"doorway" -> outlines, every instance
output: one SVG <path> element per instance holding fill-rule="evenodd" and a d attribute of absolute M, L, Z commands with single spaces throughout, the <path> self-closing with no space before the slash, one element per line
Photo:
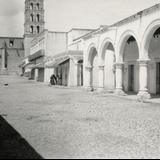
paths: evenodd
<path fill-rule="evenodd" d="M 78 86 L 83 86 L 83 60 L 80 60 L 78 63 Z"/>
<path fill-rule="evenodd" d="M 130 92 L 134 92 L 135 88 L 134 90 L 135 83 L 134 85 L 135 80 L 134 75 L 134 65 L 129 65 L 128 68 L 128 91 Z"/>

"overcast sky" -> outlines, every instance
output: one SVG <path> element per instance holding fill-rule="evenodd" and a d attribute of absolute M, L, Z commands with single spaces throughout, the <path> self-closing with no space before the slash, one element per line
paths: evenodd
<path fill-rule="evenodd" d="M 54 31 L 67 31 L 73 28 L 97 28 L 101 25 L 109 25 L 129 16 L 133 14 L 160 2 L 160 0 L 45 0 L 45 21 L 46 23 L 45 28 Z M 24 12 L 24 0 L 0 0 L 0 36 L 23 36 Z"/>

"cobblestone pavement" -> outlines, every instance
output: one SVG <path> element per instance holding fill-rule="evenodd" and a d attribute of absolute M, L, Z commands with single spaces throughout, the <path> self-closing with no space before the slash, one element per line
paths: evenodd
<path fill-rule="evenodd" d="M 104 95 L 93 93 L 88 93 L 82 90 L 74 89 L 56 88 L 45 85 L 47 84 L 37 83 L 18 77 L 1 77 L 0 82 L 0 113 L 27 141 L 42 157 L 47 158 L 160 158 L 160 105 L 138 102 L 120 98 L 109 95 Z M 8 86 L 4 86 L 4 83 L 8 83 Z"/>

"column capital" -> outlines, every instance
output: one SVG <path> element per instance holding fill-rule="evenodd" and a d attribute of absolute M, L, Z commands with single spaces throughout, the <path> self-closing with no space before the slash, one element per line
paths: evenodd
<path fill-rule="evenodd" d="M 100 70 L 104 70 L 104 65 L 100 65 L 99 68 Z"/>
<path fill-rule="evenodd" d="M 139 64 L 139 65 L 143 66 L 147 66 L 150 61 L 150 59 L 146 59 L 142 60 L 144 59 L 140 59 L 138 60 Z"/>
<path fill-rule="evenodd" d="M 78 65 L 79 64 L 77 60 L 76 62 L 73 63 L 76 65 Z"/>
<path fill-rule="evenodd" d="M 90 71 L 94 68 L 91 66 L 87 66 L 84 68 L 88 71 Z"/>
<path fill-rule="evenodd" d="M 117 62 L 114 64 L 116 68 L 122 69 L 122 68 L 124 65 L 124 63 L 122 62 Z"/>

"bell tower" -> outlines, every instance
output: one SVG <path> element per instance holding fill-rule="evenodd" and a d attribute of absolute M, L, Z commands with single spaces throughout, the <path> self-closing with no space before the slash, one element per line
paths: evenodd
<path fill-rule="evenodd" d="M 32 39 L 37 35 L 41 33 L 44 29 L 45 22 L 44 21 L 44 0 L 25 0 L 25 15 L 24 32 L 24 37 L 25 53 L 26 58 L 30 53 L 30 47 Z"/>

